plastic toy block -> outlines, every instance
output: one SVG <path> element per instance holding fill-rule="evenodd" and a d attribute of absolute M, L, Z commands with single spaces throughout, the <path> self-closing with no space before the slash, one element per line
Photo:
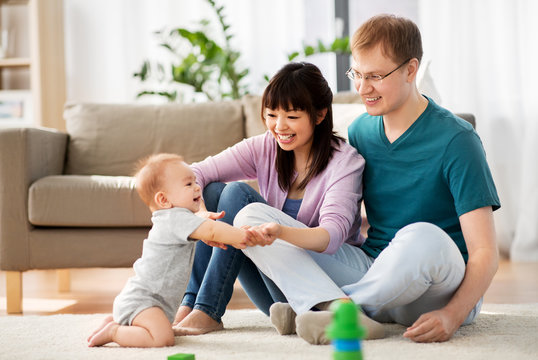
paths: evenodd
<path fill-rule="evenodd" d="M 167 357 L 167 360 L 195 360 L 195 355 L 193 354 L 182 353 L 178 353 L 178 354 L 171 355 Z"/>
<path fill-rule="evenodd" d="M 359 323 L 358 312 L 358 306 L 348 299 L 334 301 L 330 308 L 334 315 L 331 324 L 327 327 L 326 332 L 327 338 L 332 340 L 333 348 L 333 360 L 363 360 L 360 340 L 364 338 L 366 334 L 366 329 Z"/>

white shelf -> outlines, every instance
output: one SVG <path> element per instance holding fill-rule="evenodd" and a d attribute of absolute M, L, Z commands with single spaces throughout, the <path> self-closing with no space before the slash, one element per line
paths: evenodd
<path fill-rule="evenodd" d="M 30 67 L 31 62 L 30 58 L 2 58 L 4 59 L 0 59 L 0 68 L 9 67 Z"/>
<path fill-rule="evenodd" d="M 23 11 L 27 12 L 29 27 L 27 31 L 29 46 L 29 57 L 24 54 L 12 54 L 13 57 L 0 58 L 0 73 L 12 69 L 21 69 L 28 72 L 30 81 L 27 91 L 31 96 L 31 100 L 24 103 L 30 105 L 33 110 L 32 123 L 37 126 L 44 126 L 64 130 L 65 126 L 63 119 L 63 108 L 66 96 L 64 60 L 63 0 L 0 0 L 0 11 L 10 6 L 23 6 Z M 25 105 L 25 114 L 30 112 L 29 106 Z"/>
<path fill-rule="evenodd" d="M 34 117 L 32 107 L 32 94 L 30 90 L 0 90 L 0 128 L 4 127 L 21 126 L 29 126 L 33 125 L 33 119 Z"/>

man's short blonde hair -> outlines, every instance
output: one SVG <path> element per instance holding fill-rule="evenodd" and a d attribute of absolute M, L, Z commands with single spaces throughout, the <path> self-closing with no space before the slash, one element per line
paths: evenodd
<path fill-rule="evenodd" d="M 184 162 L 183 157 L 176 154 L 161 153 L 151 155 L 144 158 L 137 163 L 136 170 L 134 176 L 135 177 L 136 189 L 140 197 L 146 205 L 150 207 L 155 206 L 154 199 L 155 194 L 162 189 L 162 183 L 163 173 L 165 166 L 172 162 Z"/>
<path fill-rule="evenodd" d="M 380 45 L 384 55 L 392 59 L 394 62 L 399 63 L 416 57 L 420 63 L 423 53 L 421 35 L 417 25 L 411 20 L 393 15 L 383 14 L 372 17 L 364 23 L 356 30 L 351 39 L 350 46 L 352 54 L 358 51 L 366 50 L 370 50 Z"/>

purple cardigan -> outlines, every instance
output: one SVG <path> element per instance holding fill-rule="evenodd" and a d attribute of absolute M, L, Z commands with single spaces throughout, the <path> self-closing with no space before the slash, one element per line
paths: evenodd
<path fill-rule="evenodd" d="M 296 219 L 310 227 L 320 226 L 330 233 L 330 242 L 324 253 L 333 254 L 345 242 L 358 246 L 364 242 L 364 238 L 360 234 L 360 226 L 361 222 L 359 202 L 362 197 L 362 174 L 365 162 L 362 156 L 358 154 L 354 148 L 341 140 L 338 147 L 325 170 L 316 176 L 307 184 L 302 202 Z M 203 188 L 211 182 L 226 182 L 250 179 L 256 179 L 259 185 L 260 193 L 270 206 L 281 210 L 287 197 L 287 193 L 282 191 L 278 184 L 278 177 L 274 164 L 278 145 L 272 134 L 268 130 L 266 133 L 246 139 L 214 156 L 208 158 L 191 166 L 196 175 L 198 184 Z"/>

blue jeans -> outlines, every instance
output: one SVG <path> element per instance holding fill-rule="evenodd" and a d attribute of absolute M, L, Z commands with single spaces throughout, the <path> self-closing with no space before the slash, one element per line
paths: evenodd
<path fill-rule="evenodd" d="M 202 242 L 197 241 L 193 267 L 189 283 L 181 305 L 187 306 L 204 312 L 216 321 L 220 322 L 232 295 L 234 283 L 238 275 L 242 286 L 253 303 L 262 311 L 268 315 L 270 306 L 276 301 L 286 301 L 284 296 L 272 281 L 260 272 L 252 262 L 241 251 L 229 246 L 227 250 L 209 246 Z M 208 211 L 216 212 L 225 211 L 225 217 L 216 221 L 222 221 L 232 225 L 236 214 L 245 206 L 254 202 L 267 203 L 253 188 L 243 182 L 233 182 L 229 184 L 219 183 L 211 183 L 206 186 L 203 193 L 206 207 Z"/>

